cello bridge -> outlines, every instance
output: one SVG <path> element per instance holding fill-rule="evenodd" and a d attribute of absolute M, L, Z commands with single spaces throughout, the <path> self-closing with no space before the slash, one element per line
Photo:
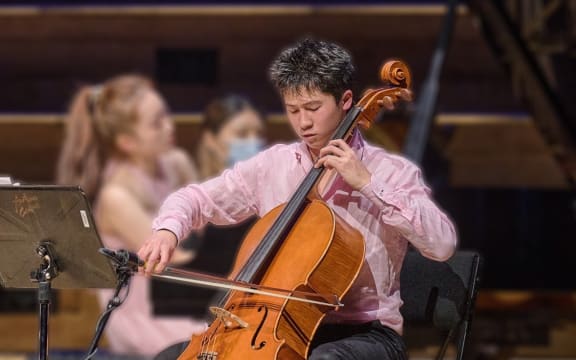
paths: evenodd
<path fill-rule="evenodd" d="M 226 329 L 236 326 L 243 328 L 247 328 L 249 324 L 236 315 L 222 308 L 213 306 L 209 308 L 211 313 L 219 320 L 221 321 Z M 210 357 L 206 359 L 211 359 Z"/>

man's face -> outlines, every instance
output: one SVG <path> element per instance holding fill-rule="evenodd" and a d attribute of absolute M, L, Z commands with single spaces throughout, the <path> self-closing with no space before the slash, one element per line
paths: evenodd
<path fill-rule="evenodd" d="M 317 155 L 318 151 L 328 143 L 347 111 L 352 105 L 352 93 L 350 89 L 346 91 L 338 102 L 333 96 L 319 91 L 309 91 L 302 89 L 298 92 L 288 92 L 283 95 L 284 104 L 288 119 L 297 136 L 304 141 L 312 152 Z"/>

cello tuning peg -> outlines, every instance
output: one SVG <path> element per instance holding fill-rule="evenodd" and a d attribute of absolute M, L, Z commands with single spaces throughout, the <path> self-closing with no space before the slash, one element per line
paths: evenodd
<path fill-rule="evenodd" d="M 379 100 L 377 100 L 378 105 L 386 108 L 389 110 L 395 109 L 394 108 L 394 104 L 392 99 L 390 96 L 386 96 Z"/>

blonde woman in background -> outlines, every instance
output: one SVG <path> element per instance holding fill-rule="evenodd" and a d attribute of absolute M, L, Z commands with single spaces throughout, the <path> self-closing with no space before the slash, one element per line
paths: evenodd
<path fill-rule="evenodd" d="M 174 125 L 164 100 L 147 78 L 134 75 L 124 75 L 112 79 L 99 86 L 81 88 L 73 99 L 66 121 L 66 130 L 57 170 L 57 183 L 81 186 L 93 203 L 94 216 L 104 246 L 114 249 L 124 249 L 135 252 L 150 234 L 152 219 L 164 199 L 168 194 L 186 183 L 196 181 L 198 177 L 194 166 L 185 152 L 176 148 L 174 144 Z M 123 304 L 113 312 L 105 330 L 111 353 L 151 357 L 168 346 L 189 338 L 191 334 L 205 330 L 205 323 L 189 318 L 160 317 L 154 316 L 149 291 L 150 279 L 135 274 L 131 280 L 128 295 Z M 189 262 L 195 253 L 178 248 L 173 264 Z M 99 303 L 104 310 L 113 294 L 111 289 L 98 290 Z"/>

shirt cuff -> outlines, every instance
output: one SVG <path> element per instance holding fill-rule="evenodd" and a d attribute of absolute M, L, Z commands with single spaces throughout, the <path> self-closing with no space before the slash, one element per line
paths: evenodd
<path fill-rule="evenodd" d="M 389 185 L 374 178 L 372 174 L 371 181 L 360 190 L 360 192 L 378 206 L 380 207 L 383 216 L 389 219 L 398 215 L 406 219 L 411 219 L 413 215 L 407 195 L 404 192 L 396 190 Z"/>
<path fill-rule="evenodd" d="M 361 193 L 376 204 L 380 204 L 384 206 L 390 206 L 394 207 L 399 210 L 401 210 L 401 206 L 397 202 L 393 193 L 392 188 L 388 185 L 384 183 L 376 183 L 372 174 L 370 182 L 360 189 Z"/>
<path fill-rule="evenodd" d="M 155 221 L 152 228 L 155 231 L 162 230 L 166 230 L 171 232 L 176 236 L 178 244 L 185 236 L 182 233 L 182 227 L 179 222 L 175 219 L 172 219 L 168 218 L 157 222 Z"/>

